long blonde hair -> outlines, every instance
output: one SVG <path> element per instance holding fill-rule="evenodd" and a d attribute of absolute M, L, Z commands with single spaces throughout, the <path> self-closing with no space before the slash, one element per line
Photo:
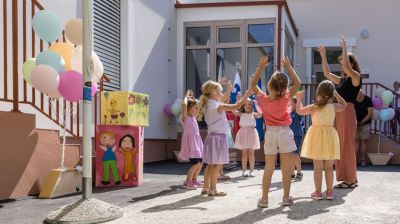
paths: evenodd
<path fill-rule="evenodd" d="M 201 89 L 202 93 L 202 94 L 200 97 L 200 109 L 199 113 L 198 120 L 201 121 L 203 117 L 205 112 L 205 108 L 209 98 L 210 98 L 213 91 L 217 89 L 220 89 L 218 90 L 222 91 L 222 86 L 218 83 L 214 81 L 208 80 L 203 84 Z"/>

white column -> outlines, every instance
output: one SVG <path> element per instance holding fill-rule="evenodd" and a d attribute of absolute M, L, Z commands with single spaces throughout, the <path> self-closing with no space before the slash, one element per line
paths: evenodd
<path fill-rule="evenodd" d="M 83 5 L 83 64 L 82 62 L 83 70 L 83 129 L 83 174 L 82 172 L 83 180 L 83 199 L 90 199 L 92 194 L 92 131 L 92 108 L 91 85 L 91 78 L 93 74 L 93 61 L 91 56 L 93 41 L 93 4 L 92 0 L 84 0 Z"/>

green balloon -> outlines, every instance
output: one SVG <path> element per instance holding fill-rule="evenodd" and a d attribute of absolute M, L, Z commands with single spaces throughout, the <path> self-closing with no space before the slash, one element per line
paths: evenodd
<path fill-rule="evenodd" d="M 390 105 L 392 103 L 394 96 L 392 92 L 388 90 L 387 90 L 383 92 L 381 96 L 382 102 L 386 105 Z"/>
<path fill-rule="evenodd" d="M 27 59 L 23 65 L 22 71 L 24 80 L 30 85 L 32 85 L 31 82 L 31 78 L 30 80 L 32 70 L 36 67 L 36 58 L 29 58 L 31 59 Z"/>

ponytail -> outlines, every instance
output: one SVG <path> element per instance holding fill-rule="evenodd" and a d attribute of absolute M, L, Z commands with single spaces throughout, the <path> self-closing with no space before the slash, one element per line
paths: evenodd
<path fill-rule="evenodd" d="M 208 101 L 208 97 L 206 95 L 202 94 L 200 97 L 200 109 L 199 114 L 197 119 L 200 121 L 204 120 L 203 119 L 204 114 L 205 112 L 205 108 Z"/>

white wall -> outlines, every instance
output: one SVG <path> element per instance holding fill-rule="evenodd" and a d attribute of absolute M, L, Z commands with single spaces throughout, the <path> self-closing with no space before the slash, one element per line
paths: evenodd
<path fill-rule="evenodd" d="M 185 43 L 184 38 L 184 23 L 187 22 L 203 21 L 224 20 L 249 19 L 268 18 L 277 18 L 277 6 L 247 6 L 245 7 L 229 7 L 207 8 L 182 8 L 177 10 L 177 36 L 176 40 L 177 48 L 177 91 L 178 95 L 183 95 L 185 90 L 184 89 L 185 86 L 184 81 L 184 45 Z"/>
<path fill-rule="evenodd" d="M 136 92 L 145 93 L 150 95 L 150 126 L 145 129 L 145 139 L 161 139 L 176 138 L 176 134 L 174 121 L 166 117 L 163 113 L 163 108 L 166 103 L 171 102 L 176 98 L 176 86 L 174 81 L 176 78 L 175 67 L 176 61 L 174 57 L 174 53 L 175 19 L 175 13 L 174 0 L 134 0 L 133 9 L 133 40 L 133 58 L 128 59 L 133 65 L 133 71 L 129 74 L 130 89 Z"/>
<path fill-rule="evenodd" d="M 305 39 L 329 39 L 338 38 L 339 34 L 343 34 L 347 37 L 356 38 L 356 45 L 352 50 L 358 57 L 361 67 L 369 69 L 370 79 L 364 81 L 371 82 L 379 82 L 391 88 L 393 81 L 400 80 L 398 65 L 400 58 L 400 46 L 399 41 L 400 31 L 400 27 L 396 21 L 400 21 L 400 1 L 396 0 L 377 1 L 375 0 L 345 0 L 327 1 L 305 0 L 288 0 L 289 6 L 297 26 L 298 26 L 300 35 L 297 47 L 298 64 L 300 64 L 301 73 L 305 74 L 306 66 L 306 50 L 302 46 Z M 367 28 L 370 33 L 370 37 L 366 39 L 361 39 L 359 35 L 362 28 Z"/>

